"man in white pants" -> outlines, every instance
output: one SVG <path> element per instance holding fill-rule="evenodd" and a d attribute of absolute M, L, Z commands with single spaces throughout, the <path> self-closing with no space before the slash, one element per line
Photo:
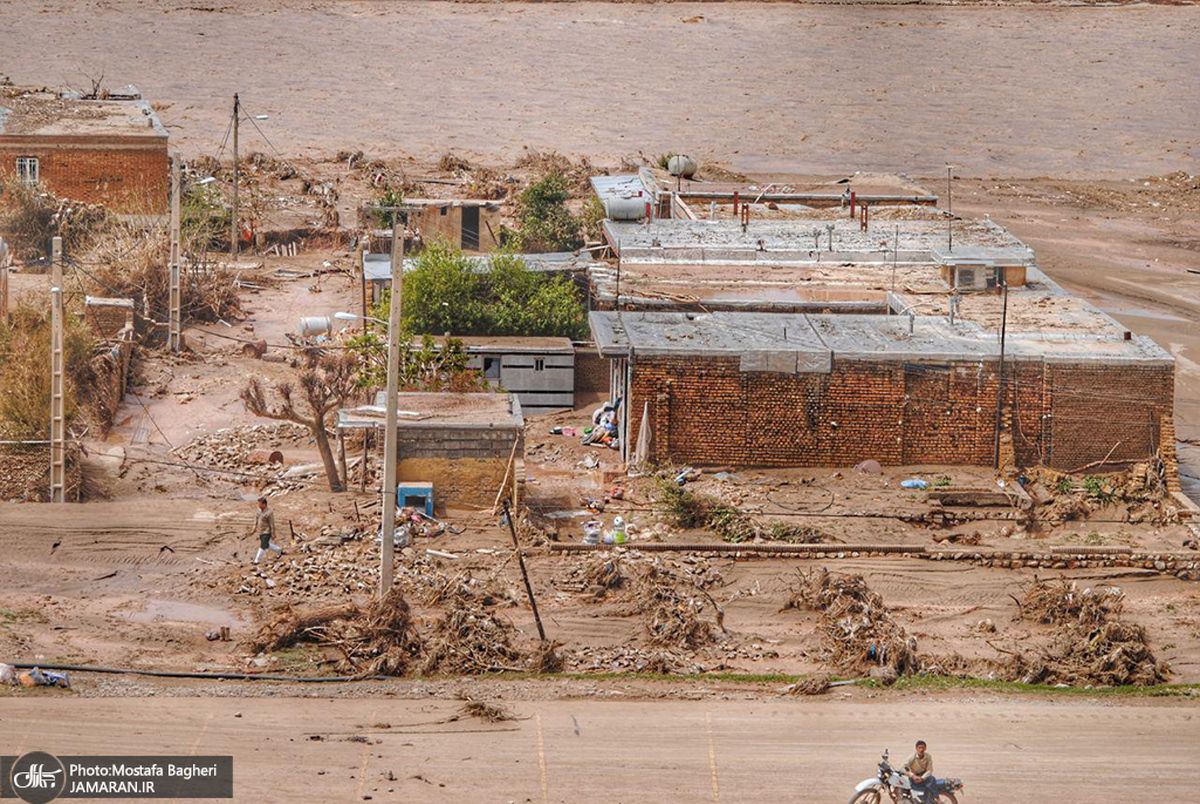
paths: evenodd
<path fill-rule="evenodd" d="M 258 502 L 259 510 L 256 514 L 254 531 L 258 536 L 260 545 L 253 563 L 258 564 L 267 550 L 275 550 L 282 557 L 283 549 L 271 541 L 275 534 L 274 514 L 268 507 L 268 501 L 266 497 L 259 497 Z"/>

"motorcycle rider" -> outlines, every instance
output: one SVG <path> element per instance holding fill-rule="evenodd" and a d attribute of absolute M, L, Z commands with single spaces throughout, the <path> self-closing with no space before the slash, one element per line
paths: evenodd
<path fill-rule="evenodd" d="M 903 770 L 909 775 L 913 790 L 922 793 L 922 800 L 931 804 L 936 800 L 937 782 L 933 774 L 933 763 L 931 754 L 927 750 L 927 743 L 923 740 L 918 740 L 915 745 L 915 753 L 905 764 Z"/>

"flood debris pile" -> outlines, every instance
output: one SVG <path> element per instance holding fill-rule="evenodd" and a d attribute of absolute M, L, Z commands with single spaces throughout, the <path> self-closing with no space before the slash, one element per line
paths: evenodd
<path fill-rule="evenodd" d="M 399 588 L 395 588 L 382 599 L 361 608 L 354 603 L 323 607 L 304 612 L 287 605 L 261 628 L 251 647 L 255 651 L 275 651 L 305 642 L 334 650 L 341 656 L 335 663 L 339 672 L 362 677 L 377 675 L 403 675 L 422 653 L 423 643 L 416 629 L 408 603 Z"/>
<path fill-rule="evenodd" d="M 1165 478 L 1166 468 L 1161 458 L 1150 462 L 1137 463 L 1125 471 L 1093 475 L 1066 474 L 1042 467 L 1030 472 L 1034 499 L 1039 503 L 1037 515 L 1050 528 L 1056 527 L 1068 521 L 1085 519 L 1094 512 L 1106 508 L 1122 508 L 1131 524 L 1150 524 L 1162 526 L 1178 521 L 1179 513 L 1177 506 L 1171 501 Z"/>
<path fill-rule="evenodd" d="M 723 631 L 723 611 L 712 597 L 702 589 L 693 585 L 693 589 L 682 589 L 674 574 L 661 565 L 656 563 L 650 565 L 637 580 L 634 592 L 649 641 L 654 645 L 694 650 L 714 642 L 717 629 Z M 713 613 L 714 620 L 710 620 L 706 615 L 706 604 Z"/>
<path fill-rule="evenodd" d="M 777 521 L 761 521 L 733 505 L 710 496 L 690 491 L 682 487 L 671 477 L 662 477 L 659 482 L 659 503 L 672 526 L 683 529 L 710 529 L 724 541 L 731 543 L 742 543 L 756 541 L 768 541 L 801 544 L 813 544 L 829 541 L 821 531 L 813 527 Z"/>
<path fill-rule="evenodd" d="M 1122 620 L 1124 594 L 1116 588 L 1079 589 L 1075 583 L 1064 580 L 1047 582 L 1035 579 L 1025 590 L 1020 600 L 1018 618 L 1054 626 L 1046 643 L 1034 648 L 999 649 L 1007 656 L 1000 664 L 1000 672 L 1006 679 L 1031 684 L 1063 684 L 1073 686 L 1150 686 L 1166 681 L 1170 672 L 1166 663 L 1158 661 L 1149 646 L 1146 630 L 1140 625 Z"/>
<path fill-rule="evenodd" d="M 920 670 L 915 641 L 895 620 L 878 594 L 870 589 L 861 575 L 832 573 L 824 569 L 799 575 L 798 583 L 783 609 L 805 609 L 820 612 L 819 630 L 830 649 L 828 662 L 847 672 L 864 673 L 878 667 L 886 667 L 897 675 L 913 674 Z"/>
<path fill-rule="evenodd" d="M 419 667 L 420 675 L 476 675 L 500 672 L 518 672 L 524 670 L 524 657 L 514 644 L 516 629 L 511 623 L 485 608 L 477 599 L 464 595 L 454 595 L 445 614 L 435 623 L 427 645 L 427 652 Z"/>

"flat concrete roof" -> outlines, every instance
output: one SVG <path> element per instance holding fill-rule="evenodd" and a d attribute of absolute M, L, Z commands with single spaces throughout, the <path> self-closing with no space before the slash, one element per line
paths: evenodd
<path fill-rule="evenodd" d="M 860 222 L 838 208 L 816 211 L 814 217 L 801 220 L 753 220 L 744 228 L 735 220 L 660 219 L 648 224 L 605 220 L 605 236 L 624 262 L 801 262 L 935 262 L 934 250 L 948 245 L 947 220 L 892 219 L 861 230 Z M 956 219 L 952 222 L 955 251 L 971 248 L 1014 250 L 1027 247 L 1006 229 L 990 221 Z"/>
<path fill-rule="evenodd" d="M 397 430 L 431 428 L 520 430 L 525 426 L 519 402 L 514 394 L 497 393 L 401 392 L 397 394 L 398 412 Z M 372 404 L 338 411 L 338 429 L 360 429 L 383 428 L 385 424 L 386 391 L 379 391 Z"/>
<path fill-rule="evenodd" d="M 583 271 L 600 264 L 594 261 L 589 254 L 576 254 L 572 252 L 555 252 L 551 253 L 525 254 L 514 255 L 523 260 L 527 269 L 544 273 Z M 367 281 L 391 281 L 391 265 L 389 253 L 367 253 L 363 268 L 364 276 Z M 489 271 L 490 261 L 495 254 L 463 254 L 463 258 L 470 261 L 477 272 Z M 419 257 L 405 257 L 402 270 L 406 273 L 416 269 Z"/>
<path fill-rule="evenodd" d="M 602 357 L 670 356 L 740 356 L 742 371 L 827 372 L 833 360 L 854 360 L 922 362 L 988 361 L 1000 359 L 999 336 L 971 321 L 957 320 L 953 325 L 946 316 L 723 312 L 703 313 L 644 312 L 591 312 L 592 333 Z M 1050 362 L 1149 365 L 1172 365 L 1172 356 L 1148 338 L 1111 332 L 1054 338 L 1035 333 L 1009 332 L 1005 344 L 1006 359 Z"/>
<path fill-rule="evenodd" d="M 548 354 L 574 354 L 574 348 L 570 339 L 561 337 L 535 336 L 451 336 L 461 341 L 468 353 L 485 354 L 518 354 L 525 353 Z M 440 347 L 446 340 L 445 336 L 435 336 L 434 341 Z M 420 348 L 423 339 L 419 337 L 413 340 L 413 348 Z"/>
<path fill-rule="evenodd" d="M 149 103 L 142 99 L 135 87 L 128 87 L 111 97 L 99 99 L 83 99 L 69 93 L 44 88 L 0 87 L 0 137 L 45 136 L 84 136 L 166 138 L 168 133 Z"/>

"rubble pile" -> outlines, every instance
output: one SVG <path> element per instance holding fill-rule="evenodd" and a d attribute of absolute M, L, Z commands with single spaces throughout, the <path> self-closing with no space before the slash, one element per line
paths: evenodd
<path fill-rule="evenodd" d="M 618 646 L 609 648 L 576 649 L 566 659 L 567 668 L 575 672 L 638 673 L 663 675 L 674 674 L 696 674 L 705 672 L 705 668 L 689 656 L 679 651 L 664 649 L 649 650 L 631 646 Z"/>
<path fill-rule="evenodd" d="M 1073 582 L 1046 583 L 1036 580 L 1027 587 L 1019 605 L 1018 618 L 1055 626 L 1049 641 L 1039 647 L 1002 650 L 1008 656 L 1000 665 L 1000 672 L 1006 679 L 1028 683 L 1063 684 L 1074 686 L 1151 686 L 1165 681 L 1169 674 L 1169 666 L 1158 661 L 1149 647 L 1147 633 L 1142 626 L 1120 620 L 1125 596 L 1117 588 L 1078 590 Z"/>
<path fill-rule="evenodd" d="M 894 619 L 879 595 L 869 588 L 861 575 L 834 574 L 823 570 L 800 574 L 798 586 L 783 608 L 809 609 L 821 613 L 820 631 L 831 646 L 830 663 L 850 672 L 859 672 L 883 665 L 890 668 L 898 675 L 913 674 L 921 668 L 916 655 L 916 643 Z"/>
<path fill-rule="evenodd" d="M 312 435 L 306 427 L 288 422 L 223 428 L 197 437 L 176 451 L 177 455 L 190 463 L 227 471 L 242 473 L 264 485 L 272 487 L 264 493 L 273 496 L 306 487 L 303 477 L 323 471 L 318 465 L 308 472 L 306 467 L 284 468 L 282 461 L 271 463 L 271 455 L 282 447 L 301 447 L 312 443 Z"/>

